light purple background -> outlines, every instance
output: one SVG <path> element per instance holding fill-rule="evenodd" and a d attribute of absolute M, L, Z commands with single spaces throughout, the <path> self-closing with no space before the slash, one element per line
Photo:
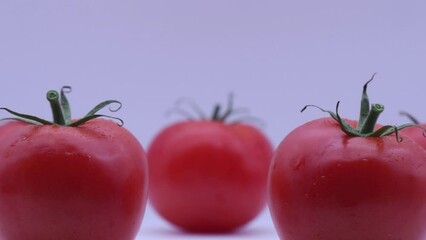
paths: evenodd
<path fill-rule="evenodd" d="M 328 0 L 320 1 L 252 1 L 248 0 L 174 1 L 50 0 L 29 1 L 0 0 L 0 105 L 24 112 L 50 118 L 50 111 L 45 96 L 46 91 L 70 84 L 74 89 L 69 97 L 75 117 L 81 116 L 97 103 L 106 99 L 118 99 L 124 104 L 122 110 L 114 115 L 124 119 L 126 128 L 132 131 L 146 148 L 153 137 L 162 127 L 181 118 L 175 116 L 167 118 L 164 113 L 182 96 L 190 97 L 209 113 L 214 102 L 224 102 L 229 92 L 234 92 L 236 105 L 250 108 L 253 115 L 261 117 L 268 125 L 263 129 L 276 146 L 290 130 L 305 122 L 325 115 L 313 108 L 302 114 L 298 111 L 306 104 L 316 104 L 328 109 L 333 109 L 337 100 L 341 100 L 341 114 L 350 118 L 357 118 L 359 101 L 362 85 L 375 72 L 379 72 L 369 91 L 372 101 L 385 104 L 386 109 L 380 121 L 389 124 L 406 123 L 406 119 L 398 115 L 399 110 L 405 110 L 426 121 L 424 98 L 426 71 L 426 1 L 359 0 L 355 1 Z M 187 236 L 177 232 L 163 221 L 148 207 L 139 239 L 207 239 L 207 236 Z M 277 239 L 267 210 L 238 235 L 210 237 L 218 239 Z"/>

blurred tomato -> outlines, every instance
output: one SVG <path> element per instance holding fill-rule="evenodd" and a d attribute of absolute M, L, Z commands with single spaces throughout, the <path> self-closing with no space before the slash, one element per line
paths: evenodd
<path fill-rule="evenodd" d="M 202 232 L 226 232 L 234 230 L 247 223 L 259 214 L 266 204 L 266 188 L 267 174 L 273 149 L 269 141 L 257 128 L 243 122 L 229 123 L 225 122 L 232 112 L 231 107 L 223 114 L 219 113 L 218 106 L 211 119 L 197 120 L 188 120 L 176 123 L 163 129 L 153 140 L 147 151 L 149 163 L 150 189 L 150 201 L 159 214 L 173 224 L 187 231 Z"/>

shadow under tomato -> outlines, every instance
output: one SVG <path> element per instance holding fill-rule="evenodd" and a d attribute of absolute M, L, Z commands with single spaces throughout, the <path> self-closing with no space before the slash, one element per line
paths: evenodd
<path fill-rule="evenodd" d="M 162 236 L 188 236 L 186 237 L 192 236 L 196 237 L 198 236 L 219 237 L 223 236 L 240 238 L 243 237 L 248 237 L 263 236 L 273 234 L 270 228 L 262 227 L 249 227 L 240 229 L 235 231 L 222 233 L 195 233 L 182 230 L 177 228 L 169 227 L 166 228 L 162 227 L 156 227 L 158 228 L 145 229 L 144 232 L 155 235 Z"/>

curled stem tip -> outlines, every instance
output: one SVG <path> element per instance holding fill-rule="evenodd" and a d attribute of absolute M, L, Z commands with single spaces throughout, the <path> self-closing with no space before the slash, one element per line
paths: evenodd
<path fill-rule="evenodd" d="M 61 88 L 61 92 L 64 93 L 71 93 L 72 89 L 72 87 L 70 86 L 64 86 Z"/>

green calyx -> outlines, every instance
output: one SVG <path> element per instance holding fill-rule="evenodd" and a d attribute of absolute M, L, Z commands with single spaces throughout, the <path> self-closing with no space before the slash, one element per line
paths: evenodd
<path fill-rule="evenodd" d="M 227 105 L 223 109 L 223 105 L 219 103 L 214 105 L 212 113 L 210 116 L 206 115 L 196 103 L 192 100 L 187 98 L 183 98 L 178 100 L 175 105 L 168 113 L 175 113 L 179 114 L 183 116 L 188 120 L 207 120 L 228 123 L 232 124 L 236 123 L 245 122 L 252 122 L 259 125 L 263 125 L 262 121 L 255 117 L 249 115 L 249 110 L 245 108 L 234 108 L 234 96 L 231 92 L 228 97 Z M 187 111 L 181 106 L 186 103 L 196 115 L 195 116 L 188 111 Z"/>
<path fill-rule="evenodd" d="M 413 123 L 410 123 L 397 126 L 395 125 L 386 125 L 376 129 L 376 124 L 378 119 L 380 115 L 384 110 L 384 105 L 380 104 L 371 104 L 370 106 L 369 98 L 367 94 L 367 89 L 368 85 L 374 78 L 375 74 L 374 73 L 370 80 L 365 83 L 363 87 L 361 102 L 360 114 L 357 126 L 353 127 L 340 117 L 338 110 L 340 102 L 337 102 L 335 112 L 323 109 L 317 106 L 313 105 L 306 105 L 301 111 L 301 112 L 305 111 L 307 107 L 315 107 L 319 109 L 324 112 L 329 113 L 332 118 L 338 122 L 343 132 L 350 136 L 365 137 L 382 137 L 390 135 L 395 134 L 396 138 L 399 143 L 403 139 L 399 137 L 398 132 L 402 129 L 409 127 L 417 127 L 421 128 L 426 131 L 426 130 L 419 126 Z"/>
<path fill-rule="evenodd" d="M 65 93 L 71 93 L 71 87 L 65 86 L 61 88 L 60 94 L 56 90 L 51 90 L 47 92 L 46 97 L 50 104 L 52 112 L 53 117 L 53 121 L 49 121 L 38 117 L 26 114 L 19 113 L 14 111 L 7 108 L 0 108 L 0 110 L 3 110 L 15 116 L 11 118 L 4 118 L 0 120 L 17 120 L 22 121 L 33 124 L 50 125 L 56 125 L 65 126 L 76 127 L 90 120 L 100 117 L 105 117 L 117 120 L 119 125 L 122 126 L 124 122 L 119 118 L 101 114 L 98 114 L 98 111 L 112 104 L 118 104 L 118 107 L 114 108 L 108 107 L 111 112 L 117 112 L 121 107 L 121 103 L 116 100 L 110 100 L 104 101 L 97 105 L 91 110 L 83 117 L 73 122 L 71 116 L 71 112 L 69 103 Z"/>

